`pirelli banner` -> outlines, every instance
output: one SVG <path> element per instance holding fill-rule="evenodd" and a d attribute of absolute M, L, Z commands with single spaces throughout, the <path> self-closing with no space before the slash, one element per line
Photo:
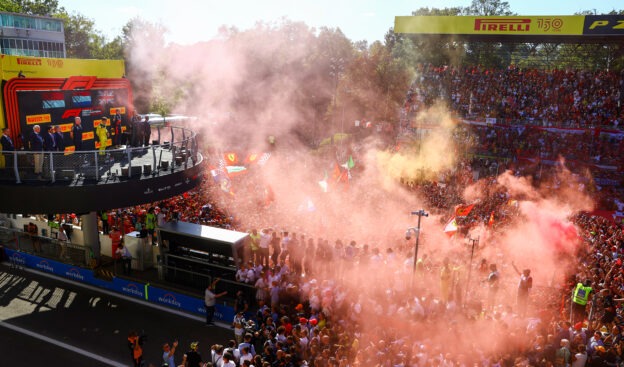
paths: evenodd
<path fill-rule="evenodd" d="M 395 17 L 394 33 L 433 35 L 457 35 L 476 36 L 480 35 L 491 36 L 525 36 L 529 35 L 536 36 L 624 36 L 624 15 L 593 15 L 589 16 L 399 16 Z"/>

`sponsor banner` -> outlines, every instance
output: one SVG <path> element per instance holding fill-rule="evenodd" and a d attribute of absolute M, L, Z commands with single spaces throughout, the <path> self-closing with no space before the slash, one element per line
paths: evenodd
<path fill-rule="evenodd" d="M 126 110 L 124 106 L 120 106 L 122 107 L 116 107 L 110 108 L 109 113 L 111 115 L 115 115 L 117 112 L 117 110 L 120 110 L 120 114 L 126 114 Z"/>
<path fill-rule="evenodd" d="M 39 114 L 37 115 L 30 115 L 26 116 L 26 121 L 27 125 L 31 125 L 45 123 L 51 122 L 51 114 Z"/>
<path fill-rule="evenodd" d="M 63 133 L 71 132 L 73 125 L 73 123 L 66 123 L 68 124 L 64 124 L 58 125 Z"/>
<path fill-rule="evenodd" d="M 108 139 L 106 143 L 107 148 L 108 147 L 112 146 L 112 139 Z M 95 142 L 95 148 L 98 149 L 99 149 L 101 145 L 99 141 L 100 140 L 96 141 Z"/>
<path fill-rule="evenodd" d="M 83 141 L 87 140 L 91 140 L 94 139 L 94 132 L 92 131 L 88 131 L 90 132 L 84 132 L 82 133 L 82 137 Z"/>
<path fill-rule="evenodd" d="M 81 282 L 97 285 L 102 281 L 95 278 L 91 270 L 82 268 L 48 259 L 42 258 L 25 253 L 5 248 L 5 252 L 8 258 L 12 261 L 23 266 L 44 272 L 49 273 Z"/>
<path fill-rule="evenodd" d="M 10 70 L 22 71 L 27 77 L 46 78 L 68 78 L 77 75 L 92 75 L 101 78 L 118 78 L 125 73 L 124 60 L 107 60 L 52 58 L 47 58 L 23 56 L 3 55 L 0 59 L 1 68 L 5 71 Z"/>
<path fill-rule="evenodd" d="M 145 284 L 139 282 L 131 281 L 115 277 L 110 288 L 112 290 L 125 295 L 141 299 L 147 299 L 146 293 Z"/>
<path fill-rule="evenodd" d="M 41 258 L 25 253 L 5 248 L 6 257 L 15 263 L 33 269 L 67 278 L 76 281 L 86 283 L 132 297 L 145 300 L 195 314 L 206 315 L 203 298 L 194 297 L 148 285 L 144 283 L 132 281 L 114 277 L 112 282 L 96 278 L 91 270 L 82 268 L 48 259 Z M 230 323 L 234 316 L 234 311 L 232 307 L 216 304 L 215 319 Z"/>
<path fill-rule="evenodd" d="M 589 15 L 584 17 L 583 35 L 615 35 L 619 36 L 624 35 L 624 15 Z"/>
<path fill-rule="evenodd" d="M 425 34 L 480 35 L 556 35 L 560 36 L 571 35 L 582 35 L 585 22 L 585 16 L 396 16 L 395 20 L 394 33 Z"/>
<path fill-rule="evenodd" d="M 94 127 L 95 128 L 100 125 L 102 121 L 101 119 L 98 119 L 93 121 Z M 110 119 L 105 120 L 107 121 L 105 125 L 106 126 L 110 126 Z"/>

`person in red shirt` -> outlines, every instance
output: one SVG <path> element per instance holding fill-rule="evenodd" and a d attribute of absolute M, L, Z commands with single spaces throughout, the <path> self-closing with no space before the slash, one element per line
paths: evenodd
<path fill-rule="evenodd" d="M 119 255 L 117 254 L 117 250 L 121 241 L 122 237 L 121 232 L 116 228 L 118 227 L 114 226 L 113 227 L 110 233 L 109 232 L 109 236 L 111 239 L 112 245 L 111 250 L 112 256 L 114 259 L 118 259 Z"/>

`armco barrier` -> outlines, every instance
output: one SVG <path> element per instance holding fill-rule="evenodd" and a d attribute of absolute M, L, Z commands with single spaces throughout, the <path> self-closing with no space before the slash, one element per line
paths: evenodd
<path fill-rule="evenodd" d="M 112 282 L 96 278 L 92 270 L 78 267 L 48 259 L 42 258 L 26 253 L 4 248 L 6 258 L 12 262 L 44 273 L 48 273 L 125 295 L 190 313 L 205 316 L 206 312 L 203 298 L 193 297 L 180 293 L 155 287 L 147 283 L 132 281 L 114 277 Z M 234 308 L 224 305 L 217 305 L 214 317 L 217 320 L 229 323 L 234 317 Z"/>

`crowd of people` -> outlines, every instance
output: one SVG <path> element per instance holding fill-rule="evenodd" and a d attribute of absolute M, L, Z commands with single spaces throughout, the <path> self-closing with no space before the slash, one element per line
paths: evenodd
<path fill-rule="evenodd" d="M 171 354 L 171 344 L 163 345 L 163 360 L 170 364 L 176 360 L 187 366 L 198 366 L 199 361 L 216 366 L 359 366 L 370 365 L 397 366 L 617 366 L 624 362 L 622 337 L 624 286 L 622 259 L 624 252 L 624 234 L 622 226 L 586 213 L 578 213 L 571 218 L 578 227 L 582 243 L 574 254 L 576 266 L 566 271 L 565 283 L 547 286 L 532 283 L 530 268 L 521 270 L 509 259 L 483 259 L 473 265 L 473 285 L 466 283 L 461 248 L 442 257 L 432 252 L 419 256 L 411 291 L 406 282 L 412 272 L 414 254 L 410 245 L 399 245 L 371 249 L 365 244 L 335 242 L 265 229 L 256 232 L 260 240 L 268 243 L 267 257 L 249 247 L 249 262 L 242 266 L 237 278 L 256 287 L 256 304 L 249 308 L 239 294 L 235 302 L 236 315 L 233 320 L 222 320 L 232 326 L 232 338 L 210 346 L 191 345 L 185 353 Z M 577 295 L 574 291 L 577 284 L 591 285 L 587 302 L 581 307 L 580 318 L 573 310 Z"/>
<path fill-rule="evenodd" d="M 414 110 L 430 106 L 439 99 L 447 101 L 453 111 L 464 117 L 473 118 L 496 118 L 509 123 L 517 121 L 572 127 L 618 127 L 622 118 L 622 88 L 624 76 L 618 72 L 599 70 L 595 71 L 579 70 L 549 70 L 525 69 L 512 66 L 505 69 L 490 69 L 478 66 L 453 67 L 447 66 L 435 67 L 423 64 L 406 103 L 406 108 Z"/>
<path fill-rule="evenodd" d="M 163 362 L 170 366 L 263 366 L 279 367 L 310 366 L 321 367 L 372 366 L 624 366 L 624 343 L 620 334 L 624 325 L 624 224 L 585 212 L 575 213 L 568 218 L 577 228 L 578 242 L 571 252 L 561 254 L 560 277 L 533 283 L 536 263 L 517 266 L 513 257 L 496 238 L 523 218 L 516 201 L 528 198 L 515 197 L 497 182 L 497 175 L 507 170 L 518 176 L 531 175 L 552 179 L 553 166 L 542 163 L 561 156 L 584 167 L 593 162 L 588 177 L 621 180 L 623 145 L 621 137 L 584 131 L 580 134 L 543 130 L 544 122 L 569 127 L 618 126 L 621 113 L 619 109 L 621 76 L 614 73 L 522 70 L 515 68 L 497 71 L 474 68 L 425 68 L 408 97 L 407 106 L 412 112 L 431 105 L 436 98 L 447 98 L 453 110 L 467 117 L 497 117 L 508 125 L 464 125 L 454 137 L 478 153 L 459 161 L 456 168 L 443 174 L 445 180 L 410 180 L 402 183 L 425 199 L 428 207 L 445 221 L 455 213 L 465 187 L 477 183 L 482 197 L 469 214 L 458 220 L 458 237 L 465 236 L 474 228 L 487 226 L 490 238 L 471 253 L 462 245 L 416 253 L 412 241 L 392 239 L 381 242 L 357 238 L 330 238 L 320 230 L 303 232 L 286 223 L 278 230 L 262 220 L 267 204 L 250 198 L 246 203 L 249 216 L 244 223 L 228 210 L 228 193 L 211 180 L 206 180 L 196 189 L 161 202 L 99 213 L 103 233 L 151 230 L 163 222 L 179 220 L 249 232 L 250 240 L 235 278 L 256 288 L 253 304 L 243 307 L 245 300 L 236 295 L 234 320 L 221 320 L 232 326 L 232 339 L 208 347 L 193 343 L 182 351 L 177 344 L 162 344 Z M 553 182 L 552 190 L 567 186 L 592 196 L 602 208 L 615 209 L 624 202 L 620 185 L 580 179 L 574 182 Z M 257 186 L 251 175 L 240 180 L 239 192 L 256 191 Z M 141 336 L 129 335 L 129 344 L 135 351 Z M 206 294 L 219 295 L 212 283 Z M 511 123 L 523 119 L 522 126 Z"/>

